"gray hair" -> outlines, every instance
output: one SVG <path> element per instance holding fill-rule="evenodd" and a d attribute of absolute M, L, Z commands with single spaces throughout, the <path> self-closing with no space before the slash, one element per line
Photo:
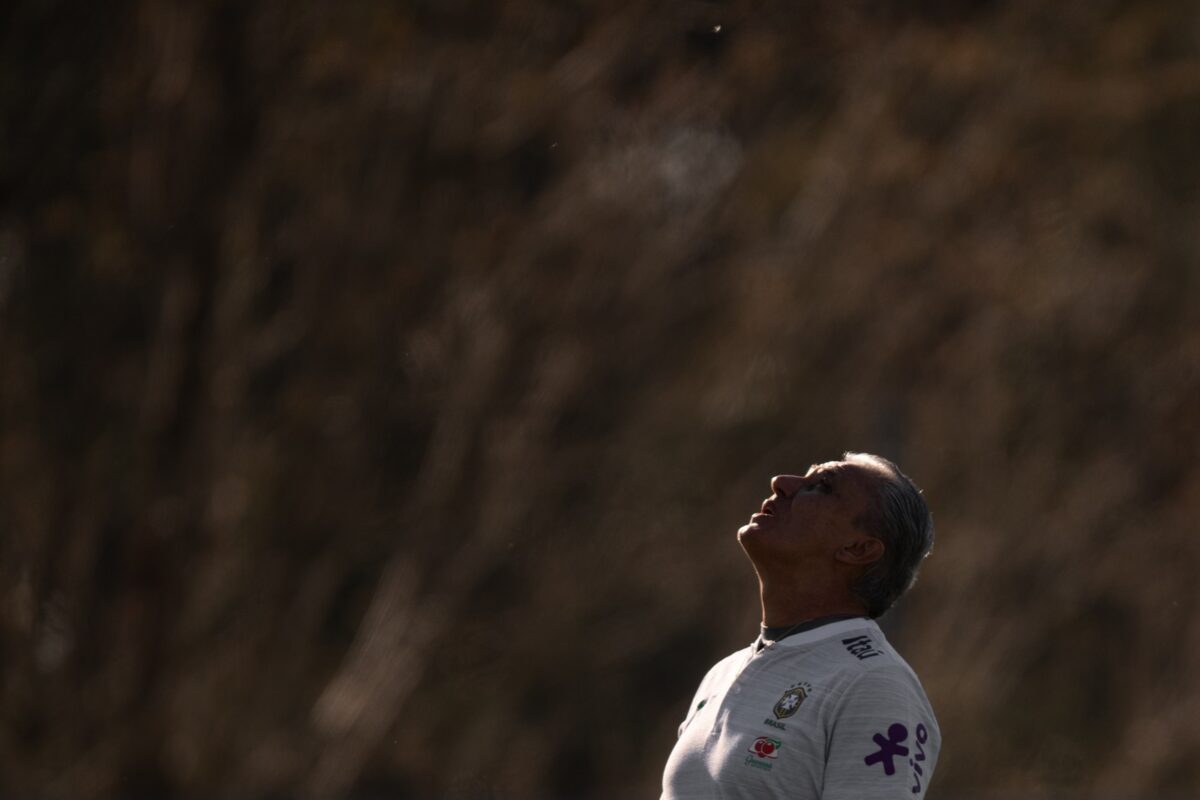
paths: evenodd
<path fill-rule="evenodd" d="M 888 459 L 873 454 L 848 452 L 843 455 L 844 461 L 882 469 L 889 476 L 882 479 L 872 508 L 860 523 L 865 530 L 885 544 L 884 556 L 868 568 L 852 587 L 854 594 L 864 605 L 871 619 L 881 616 L 915 583 L 919 566 L 932 549 L 934 541 L 933 519 L 919 488 Z"/>

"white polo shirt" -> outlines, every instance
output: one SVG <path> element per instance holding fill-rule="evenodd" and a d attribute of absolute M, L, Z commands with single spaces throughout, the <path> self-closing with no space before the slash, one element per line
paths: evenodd
<path fill-rule="evenodd" d="M 728 656 L 709 670 L 693 700 L 664 772 L 662 800 L 725 798 L 773 798 L 841 800 L 920 799 L 924 795 L 938 758 L 941 736 L 931 707 L 915 673 L 890 645 L 874 620 L 858 618 L 838 621 L 782 639 L 756 652 L 754 646 Z"/>

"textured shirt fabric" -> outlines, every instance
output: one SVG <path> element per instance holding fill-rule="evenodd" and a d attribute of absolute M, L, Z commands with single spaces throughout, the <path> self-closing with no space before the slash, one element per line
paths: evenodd
<path fill-rule="evenodd" d="M 781 640 L 757 650 L 754 645 L 728 656 L 709 670 L 692 702 L 664 771 L 662 800 L 694 800 L 716 798 L 788 798 L 792 800 L 861 800 L 923 798 L 937 760 L 941 737 L 931 706 L 915 673 L 890 645 L 874 620 L 860 618 L 835 622 Z"/>

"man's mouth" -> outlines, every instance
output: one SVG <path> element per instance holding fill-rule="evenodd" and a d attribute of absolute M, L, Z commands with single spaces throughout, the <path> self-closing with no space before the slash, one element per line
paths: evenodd
<path fill-rule="evenodd" d="M 759 514 L 769 516 L 773 516 L 775 513 L 773 502 L 771 499 L 766 499 L 762 505 Z"/>

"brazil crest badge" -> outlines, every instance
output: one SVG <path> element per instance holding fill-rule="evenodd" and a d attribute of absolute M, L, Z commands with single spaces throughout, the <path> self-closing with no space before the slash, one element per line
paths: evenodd
<path fill-rule="evenodd" d="M 795 685 L 785 691 L 774 707 L 773 712 L 777 719 L 783 719 L 794 715 L 802 703 L 812 690 L 811 684 L 802 682 Z"/>

